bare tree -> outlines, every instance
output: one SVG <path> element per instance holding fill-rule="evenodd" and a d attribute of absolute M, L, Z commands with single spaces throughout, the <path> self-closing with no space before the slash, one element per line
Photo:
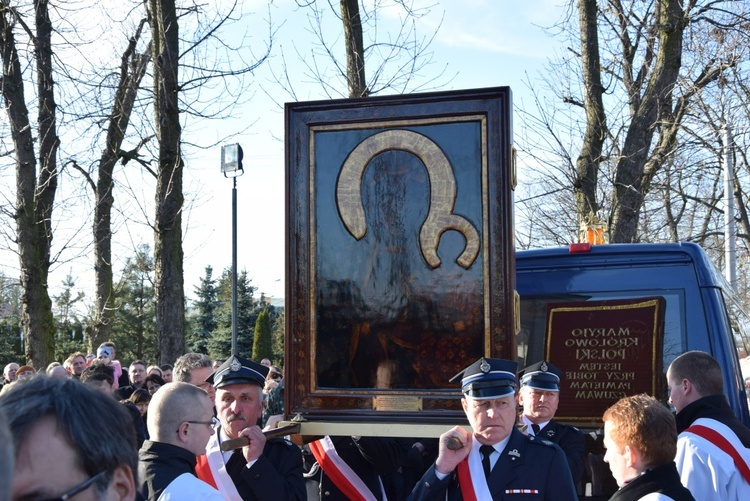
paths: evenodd
<path fill-rule="evenodd" d="M 155 127 L 159 148 L 157 170 L 156 214 L 154 222 L 154 244 L 157 309 L 156 317 L 159 360 L 174 360 L 184 352 L 184 298 L 182 230 L 183 189 L 182 180 L 184 166 L 181 151 L 181 129 L 178 98 L 179 92 L 179 27 L 175 0 L 150 0 L 150 21 L 152 34 L 153 72 Z"/>
<path fill-rule="evenodd" d="M 243 78 L 264 62 L 270 52 L 274 29 L 269 28 L 268 44 L 261 55 L 249 62 L 241 58 L 239 67 L 230 60 L 237 57 L 238 52 L 225 41 L 220 40 L 221 27 L 234 20 L 236 2 L 223 14 L 218 14 L 209 22 L 191 21 L 194 30 L 185 38 L 180 37 L 180 23 L 187 23 L 187 16 L 206 14 L 201 6 L 195 5 L 178 10 L 176 0 L 148 0 L 148 11 L 152 37 L 154 130 L 158 141 L 155 217 L 153 221 L 156 306 L 156 324 L 159 361 L 175 361 L 184 351 L 185 319 L 185 299 L 183 273 L 182 218 L 184 209 L 183 178 L 184 161 L 181 116 L 187 116 L 199 119 L 218 118 L 230 113 L 245 89 Z M 190 98 L 201 93 L 202 87 L 214 81 L 222 81 L 225 91 L 209 105 L 200 108 L 201 100 Z M 201 59 L 200 50 L 206 48 L 209 40 L 217 40 L 224 51 L 221 56 Z M 229 80 L 238 80 L 235 89 L 230 89 Z M 182 78 L 179 71 L 187 68 L 187 74 Z M 188 47 L 180 53 L 180 43 Z"/>
<path fill-rule="evenodd" d="M 560 231 L 561 227 L 573 230 L 588 211 L 603 209 L 610 224 L 610 241 L 629 242 L 652 239 L 652 234 L 643 234 L 642 210 L 653 210 L 662 215 L 671 206 L 660 199 L 650 206 L 649 193 L 656 184 L 679 179 L 677 155 L 687 139 L 684 127 L 706 90 L 714 88 L 720 79 L 743 60 L 743 47 L 747 46 L 746 21 L 749 7 L 743 2 L 658 0 L 654 2 L 577 0 L 577 29 L 565 21 L 558 27 L 570 35 L 568 56 L 552 64 L 545 84 L 557 97 L 555 103 L 538 97 L 536 112 L 527 111 L 523 116 L 530 140 L 521 146 L 533 162 L 555 166 L 539 178 L 545 184 L 527 198 L 531 203 L 554 209 L 558 192 L 551 177 L 573 180 L 567 191 L 575 202 L 575 221 L 564 214 L 549 236 L 555 239 L 570 231 Z M 658 175 L 670 166 L 675 167 L 665 176 Z M 648 213 L 649 227 L 655 222 L 653 215 Z M 571 1 L 569 21 L 575 10 Z M 578 158 L 574 168 L 571 158 Z M 533 147 L 544 146 L 544 152 Z"/>
<path fill-rule="evenodd" d="M 580 223 L 587 214 L 598 214 L 599 207 L 596 195 L 596 190 L 603 146 L 606 132 L 606 116 L 603 101 L 604 88 L 601 81 L 601 73 L 599 49 L 597 17 L 598 10 L 596 1 L 579 2 L 579 20 L 582 51 L 581 50 L 582 83 L 586 116 L 586 127 L 581 150 L 576 163 L 577 177 L 573 187 L 576 198 L 576 209 Z"/>
<path fill-rule="evenodd" d="M 93 352 L 103 342 L 111 338 L 114 305 L 111 214 L 114 204 L 114 172 L 117 161 L 121 159 L 124 165 L 130 160 L 140 161 L 138 152 L 147 138 L 131 151 L 123 151 L 122 147 L 141 82 L 151 59 L 149 52 L 139 53 L 137 49 L 147 19 L 143 19 L 138 25 L 121 58 L 119 77 L 109 117 L 103 152 L 98 162 L 97 180 L 75 162 L 71 161 L 72 166 L 82 173 L 92 189 L 95 199 L 93 232 L 94 238 L 95 277 L 96 285 L 96 302 L 93 319 L 87 329 L 89 336 L 89 351 Z"/>
<path fill-rule="evenodd" d="M 52 29 L 46 0 L 34 1 L 34 32 L 23 17 L 7 0 L 1 0 L 0 31 L 3 64 L 2 95 L 9 120 L 15 154 L 16 172 L 16 200 L 15 213 L 17 241 L 23 291 L 22 325 L 24 333 L 26 358 L 37 368 L 44 367 L 54 356 L 54 339 L 55 329 L 47 283 L 50 265 L 51 229 L 52 214 L 57 187 L 57 152 L 59 144 L 56 121 L 55 85 L 52 67 Z M 37 120 L 38 150 L 35 144 L 25 96 L 23 74 L 13 27 L 20 27 L 31 40 L 37 82 L 38 116 Z"/>
<path fill-rule="evenodd" d="M 386 92 L 404 93 L 436 89 L 448 83 L 451 78 L 444 78 L 446 67 L 431 69 L 434 64 L 430 46 L 440 27 L 426 35 L 419 35 L 419 21 L 433 6 L 415 7 L 415 0 L 398 0 L 391 2 L 380 0 L 340 0 L 338 6 L 331 0 L 296 0 L 298 5 L 307 13 L 309 30 L 316 42 L 302 48 L 293 44 L 295 55 L 304 68 L 304 79 L 318 83 L 323 94 L 328 97 L 365 97 Z M 298 92 L 294 84 L 300 77 L 291 74 L 285 62 L 285 53 L 281 50 L 282 69 L 275 74 L 275 83 L 282 88 L 294 99 L 298 99 Z M 398 25 L 389 30 L 382 19 L 387 8 L 398 15 Z"/>
<path fill-rule="evenodd" d="M 359 8 L 359 0 L 340 0 L 341 17 L 343 24 L 346 51 L 347 65 L 346 63 L 349 93 L 349 97 L 353 98 L 362 97 L 366 97 L 369 93 L 366 81 L 365 70 L 365 51 L 363 39 L 362 25 Z"/>
<path fill-rule="evenodd" d="M 109 63 L 96 34 L 64 16 L 55 18 L 60 27 L 53 33 L 47 12 L 48 2 L 34 2 L 36 23 L 25 21 L 31 16 L 2 1 L 3 98 L 9 120 L 1 125 L 13 131 L 13 151 L 0 151 L 0 156 L 13 156 L 17 165 L 17 203 L 2 211 L 17 222 L 16 232 L 2 232 L 18 245 L 28 308 L 27 345 L 33 365 L 44 366 L 53 353 L 54 331 L 50 300 L 46 293 L 48 272 L 57 255 L 51 254 L 52 216 L 58 177 L 68 166 L 79 171 L 94 194 L 94 249 L 97 290 L 96 314 L 89 328 L 91 348 L 109 336 L 112 312 L 112 210 L 119 211 L 127 223 L 140 216 L 115 203 L 115 165 L 119 161 L 138 165 L 155 180 L 157 210 L 153 222 L 144 205 L 140 214 L 154 229 L 159 277 L 167 286 L 159 290 L 166 344 L 160 348 L 164 360 L 172 360 L 181 353 L 184 310 L 182 287 L 181 217 L 184 207 L 181 170 L 183 166 L 180 131 L 180 112 L 199 120 L 229 116 L 247 88 L 245 77 L 269 55 L 271 37 L 260 57 L 255 59 L 244 38 L 234 44 L 221 37 L 223 27 L 242 18 L 235 2 L 222 16 L 209 5 L 188 5 L 176 7 L 177 2 L 135 2 L 107 11 L 114 26 L 125 26 L 145 6 L 152 22 L 141 21 L 121 58 L 119 72 L 107 70 Z M 65 98 L 62 127 L 74 125 L 76 134 L 67 134 L 67 159 L 59 161 L 54 94 L 56 88 Z M 159 57 L 154 94 L 138 94 L 142 82 L 151 78 L 147 71 L 152 53 Z M 38 87 L 31 97 L 24 95 L 24 80 L 29 79 L 29 68 L 36 68 Z M 146 25 L 158 36 L 159 46 L 143 48 Z M 52 62 L 65 80 L 63 87 L 55 86 L 52 77 Z M 36 122 L 28 117 L 27 102 L 35 103 L 40 111 Z M 179 22 L 187 24 L 189 36 L 179 41 L 176 32 Z M 153 106 L 156 121 L 145 119 L 147 113 L 132 113 L 137 105 L 142 112 Z M 178 81 L 177 64 L 187 68 L 185 79 Z M 159 133 L 156 153 L 150 148 L 149 139 Z M 65 14 L 87 15 L 76 6 Z M 74 219 L 85 224 L 90 216 L 86 213 Z M 17 47 L 34 49 L 19 56 Z M 150 167 L 153 156 L 161 162 L 155 168 Z M 75 241 L 80 241 L 81 228 L 76 230 Z M 90 155 L 100 150 L 98 161 Z M 74 198 L 84 200 L 79 193 L 71 193 Z M 24 38 L 19 44 L 15 41 L 20 33 Z M 63 241 L 62 253 L 71 241 Z M 78 58 L 70 65 L 68 55 Z M 95 23 L 105 33 L 108 27 Z M 57 53 L 52 58 L 52 42 Z M 38 139 L 32 134 L 37 125 Z M 87 69 L 79 67 L 83 59 Z"/>

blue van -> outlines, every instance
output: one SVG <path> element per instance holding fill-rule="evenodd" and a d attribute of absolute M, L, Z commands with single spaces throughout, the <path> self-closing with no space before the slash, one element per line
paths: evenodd
<path fill-rule="evenodd" d="M 699 246 L 691 243 L 670 244 L 616 244 L 602 245 L 574 244 L 569 247 L 516 251 L 516 289 L 520 297 L 520 328 L 516 346 L 520 368 L 546 358 L 564 371 L 568 386 L 561 386 L 561 397 L 556 419 L 577 426 L 587 434 L 587 448 L 594 458 L 601 450 L 601 413 L 622 396 L 646 392 L 666 402 L 668 397 L 664 373 L 675 356 L 690 350 L 700 350 L 712 354 L 723 368 L 726 395 L 737 416 L 750 427 L 745 381 L 750 374 L 750 351 L 749 320 L 727 283 Z M 602 474 L 609 475 L 607 466 L 600 464 Z"/>
<path fill-rule="evenodd" d="M 569 247 L 516 251 L 516 289 L 520 296 L 521 330 L 517 339 L 519 368 L 560 352 L 548 346 L 547 339 L 556 305 L 566 306 L 569 311 L 574 305 L 638 303 L 651 298 L 662 298 L 660 344 L 654 351 L 662 356 L 657 373 L 651 374 L 657 398 L 667 399 L 663 373 L 676 356 L 690 350 L 700 350 L 713 354 L 724 370 L 725 393 L 736 415 L 750 427 L 745 381 L 750 351 L 749 321 L 734 293 L 700 247 L 691 243 L 671 244 L 620 244 L 600 245 L 574 244 Z M 621 360 L 616 349 L 603 350 L 596 355 L 613 355 L 610 359 L 595 360 L 601 365 L 581 363 L 573 367 L 560 367 L 567 373 L 589 367 L 608 369 L 600 362 L 612 362 L 614 370 L 626 373 L 643 369 L 628 367 L 628 360 Z M 570 419 L 581 428 L 597 424 L 586 419 Z M 586 392 L 570 391 L 560 400 L 572 400 Z M 624 340 L 605 339 L 614 348 Z M 580 403 L 573 403 L 573 408 L 582 408 Z"/>

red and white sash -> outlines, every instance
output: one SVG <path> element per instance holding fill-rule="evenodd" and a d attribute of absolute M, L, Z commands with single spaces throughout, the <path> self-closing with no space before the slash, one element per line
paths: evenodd
<path fill-rule="evenodd" d="M 220 449 L 219 436 L 219 429 L 211 436 L 206 447 L 206 454 L 197 457 L 196 474 L 200 479 L 219 490 L 227 500 L 236 501 L 243 501 L 226 469 L 226 466 Z"/>
<path fill-rule="evenodd" d="M 310 450 L 318 463 L 325 473 L 342 493 L 349 499 L 355 501 L 375 501 L 376 498 L 364 482 L 338 454 L 332 441 L 329 436 L 325 437 L 309 444 Z M 386 496 L 381 480 L 380 485 L 383 499 L 386 500 Z"/>
<path fill-rule="evenodd" d="M 481 454 L 479 450 L 481 444 L 476 440 L 472 440 L 472 448 L 469 454 L 457 467 L 457 474 L 462 494 L 463 501 L 472 501 L 492 499 L 482 465 Z"/>
<path fill-rule="evenodd" d="M 745 447 L 733 431 L 727 426 L 713 419 L 699 418 L 689 427 L 685 431 L 699 436 L 707 440 L 729 455 L 733 460 L 738 470 L 747 483 L 750 484 L 750 450 Z"/>

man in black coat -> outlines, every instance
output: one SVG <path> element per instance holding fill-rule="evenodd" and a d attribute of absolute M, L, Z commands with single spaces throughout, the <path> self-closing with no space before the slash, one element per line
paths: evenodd
<path fill-rule="evenodd" d="M 560 400 L 559 383 L 563 375 L 562 371 L 544 360 L 527 367 L 519 373 L 519 404 L 524 407 L 518 424 L 525 426 L 527 434 L 536 436 L 557 444 L 565 453 L 575 486 L 579 486 L 584 472 L 584 464 L 585 442 L 584 436 L 577 428 L 559 423 L 553 420 Z"/>
<path fill-rule="evenodd" d="M 107 365 L 98 361 L 95 361 L 82 372 L 80 380 L 83 383 L 88 385 L 110 397 L 114 397 L 113 391 L 114 371 L 111 365 Z M 146 438 L 146 428 L 139 410 L 132 402 L 126 400 L 121 402 L 132 419 L 133 425 L 136 435 L 136 442 L 139 449 L 142 445 Z"/>
<path fill-rule="evenodd" d="M 160 389 L 154 396 L 149 405 L 148 422 L 149 440 L 145 441 L 139 452 L 138 477 L 140 485 L 139 490 L 143 497 L 149 501 L 156 501 L 160 499 L 178 499 L 182 501 L 224 501 L 224 497 L 220 492 L 197 478 L 195 472 L 196 456 L 204 453 L 209 438 L 214 432 L 213 405 L 205 391 L 187 383 L 175 382 Z"/>
<path fill-rule="evenodd" d="M 210 438 L 206 450 L 206 455 L 198 457 L 196 471 L 199 478 L 216 487 L 228 499 L 281 501 L 306 500 L 306 491 L 303 477 L 302 454 L 298 447 L 283 439 L 266 440 L 258 423 L 263 407 L 262 389 L 269 369 L 253 361 L 233 355 L 206 380 L 215 387 L 215 406 L 220 424 L 217 428 L 217 433 Z M 248 443 L 240 449 L 225 451 L 221 450 L 221 444 L 230 439 L 237 439 L 244 436 Z"/>
<path fill-rule="evenodd" d="M 129 378 L 130 384 L 126 386 L 122 386 L 115 390 L 115 397 L 119 400 L 123 400 L 127 399 L 138 389 L 143 387 L 146 376 L 146 365 L 144 361 L 140 360 L 135 360 L 130 365 L 129 370 Z M 107 349 L 99 347 L 100 352 Z M 124 367 L 122 372 L 125 372 Z"/>
<path fill-rule="evenodd" d="M 543 439 L 525 435 L 516 429 L 516 363 L 506 360 L 482 358 L 459 373 L 451 381 L 461 380 L 463 396 L 461 404 L 471 426 L 471 432 L 459 425 L 440 436 L 438 458 L 417 484 L 409 497 L 413 500 L 514 499 L 522 495 L 534 494 L 534 499 L 561 501 L 574 501 L 578 499 L 564 453 L 557 445 Z"/>

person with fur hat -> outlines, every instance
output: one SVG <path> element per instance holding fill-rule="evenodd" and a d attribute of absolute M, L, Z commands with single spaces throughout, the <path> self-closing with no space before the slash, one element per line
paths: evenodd
<path fill-rule="evenodd" d="M 549 362 L 541 361 L 527 367 L 519 373 L 519 404 L 524 408 L 519 419 L 519 424 L 525 427 L 527 433 L 550 441 L 557 444 L 565 453 L 572 475 L 574 485 L 579 486 L 583 476 L 584 468 L 585 438 L 583 434 L 575 427 L 558 423 L 553 419 L 557 410 L 560 398 L 559 383 L 564 373 Z"/>
<path fill-rule="evenodd" d="M 298 447 L 283 439 L 266 439 L 258 425 L 263 409 L 263 389 L 269 368 L 250 360 L 234 355 L 222 364 L 207 380 L 215 389 L 215 408 L 220 422 L 206 447 L 206 454 L 198 457 L 196 471 L 199 478 L 215 487 L 228 499 L 283 501 L 288 500 L 306 500 L 306 490 L 303 475 L 302 456 Z M 244 437 L 247 443 L 241 449 L 222 451 L 221 444 L 231 439 L 236 439 Z"/>
<path fill-rule="evenodd" d="M 501 359 L 481 358 L 452 378 L 451 383 L 460 379 L 463 393 L 462 406 L 471 427 L 471 432 L 459 425 L 442 434 L 439 441 L 438 458 L 413 489 L 409 500 L 467 500 L 471 499 L 494 500 L 506 499 L 515 494 L 534 495 L 534 499 L 554 500 L 559 501 L 578 500 L 564 452 L 555 444 L 542 438 L 522 434 L 516 427 L 516 411 L 518 403 L 516 395 L 516 363 Z"/>

